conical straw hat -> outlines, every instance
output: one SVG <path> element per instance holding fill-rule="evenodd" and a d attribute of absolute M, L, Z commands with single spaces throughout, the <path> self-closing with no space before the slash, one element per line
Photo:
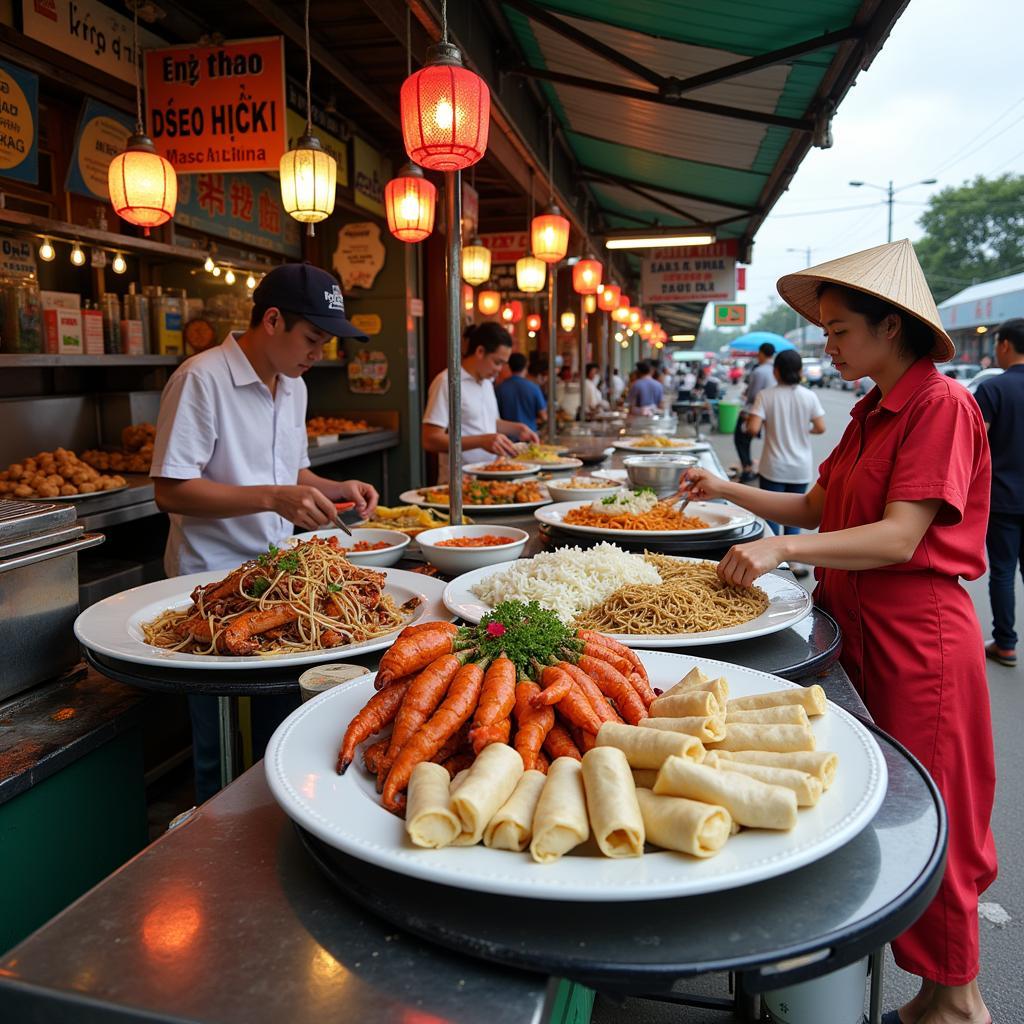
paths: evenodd
<path fill-rule="evenodd" d="M 944 329 L 937 309 L 910 240 L 902 239 L 783 276 L 777 283 L 777 289 L 783 300 L 809 321 L 820 326 L 818 288 L 823 282 L 838 284 L 881 298 L 925 323 L 932 331 L 936 342 L 929 356 L 936 362 L 951 360 L 955 353 L 954 343 Z"/>

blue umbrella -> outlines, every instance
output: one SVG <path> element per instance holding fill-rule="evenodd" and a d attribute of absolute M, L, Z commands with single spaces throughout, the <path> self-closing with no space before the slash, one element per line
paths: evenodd
<path fill-rule="evenodd" d="M 729 345 L 730 352 L 737 354 L 749 354 L 756 353 L 762 344 L 769 343 L 773 345 L 776 353 L 786 350 L 791 350 L 797 347 L 780 335 L 770 332 L 759 331 L 746 334 L 732 341 Z"/>

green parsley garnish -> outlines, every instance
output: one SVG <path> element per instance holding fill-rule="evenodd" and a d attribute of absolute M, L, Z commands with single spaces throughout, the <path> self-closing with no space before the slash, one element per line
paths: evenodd
<path fill-rule="evenodd" d="M 637 495 L 642 495 L 646 494 L 655 495 L 657 494 L 653 488 L 644 486 L 639 488 L 635 489 L 634 493 Z"/>
<path fill-rule="evenodd" d="M 300 564 L 298 555 L 294 553 L 290 553 L 278 559 L 276 565 L 277 571 L 290 572 L 294 572 L 298 570 Z"/>
<path fill-rule="evenodd" d="M 266 566 L 270 566 L 278 554 L 280 549 L 275 544 L 270 544 L 267 552 L 261 555 L 257 558 L 257 562 L 261 565 Z"/>
<path fill-rule="evenodd" d="M 250 597 L 257 598 L 263 595 L 271 587 L 271 581 L 263 577 L 257 577 L 247 585 L 246 592 Z"/>
<path fill-rule="evenodd" d="M 334 582 L 327 582 L 327 591 L 330 593 L 336 593 L 340 592 L 344 589 L 342 584 Z"/>
<path fill-rule="evenodd" d="M 573 630 L 561 621 L 555 612 L 543 608 L 536 602 L 505 601 L 500 603 L 471 631 L 480 657 L 497 658 L 502 652 L 524 673 L 530 668 L 532 658 L 544 663 L 552 656 L 563 657 L 565 652 L 578 653 L 582 651 L 582 644 L 575 636 Z M 505 628 L 503 632 L 487 629 L 494 622 Z"/>

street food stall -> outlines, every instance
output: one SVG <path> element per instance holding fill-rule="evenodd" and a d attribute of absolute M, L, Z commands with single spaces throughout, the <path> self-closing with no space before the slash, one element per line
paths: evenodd
<path fill-rule="evenodd" d="M 87 4 L 92 23 L 119 46 L 89 53 L 73 20 L 48 23 L 29 2 L 0 28 L 0 79 L 19 83 L 39 139 L 3 182 L 0 443 L 0 596 L 17 669 L 0 687 L 0 833 L 0 869 L 26 881 L 0 928 L 0 1015 L 6 1019 L 314 1020 L 327 1013 L 366 1020 L 587 1020 L 595 991 L 756 1012 L 760 994 L 845 970 L 871 974 L 873 1022 L 881 1000 L 880 950 L 931 900 L 945 862 L 945 809 L 932 781 L 905 749 L 875 728 L 838 662 L 842 631 L 783 568 L 744 588 L 722 586 L 712 563 L 769 528 L 758 516 L 727 502 L 668 502 L 688 466 L 725 473 L 705 438 L 684 438 L 672 416 L 557 416 L 556 366 L 582 379 L 592 361 L 605 381 L 694 328 L 708 299 L 730 298 L 757 229 L 812 144 L 826 147 L 833 111 L 893 25 L 901 7 L 852 2 L 826 26 L 796 17 L 729 39 L 680 3 L 657 24 L 625 7 L 586 21 L 560 3 L 359 5 L 172 3 Z M 273 266 L 302 260 L 332 270 L 354 337 L 333 339 L 307 373 L 302 452 L 325 479 L 357 474 L 382 495 L 371 519 L 287 536 L 228 567 L 165 579 L 166 520 L 150 477 L 163 389 L 180 364 L 246 332 L 255 288 Z M 549 433 L 491 461 L 462 465 L 460 373 L 448 373 L 448 483 L 433 484 L 420 424 L 429 379 L 460 364 L 463 328 L 490 319 L 508 331 L 510 347 L 546 367 Z M 216 698 L 222 791 L 147 846 L 146 791 L 189 758 L 183 696 Z M 324 690 L 284 719 L 261 761 L 245 724 L 248 699 L 298 695 Z M 148 206 L 132 190 L 132 162 L 157 160 L 161 194 Z M 690 993 L 689 978 L 728 975 L 730 992 Z M 82 831 L 80 848 L 60 832 L 68 821 Z M 630 117 L 653 104 L 657 120 Z"/>

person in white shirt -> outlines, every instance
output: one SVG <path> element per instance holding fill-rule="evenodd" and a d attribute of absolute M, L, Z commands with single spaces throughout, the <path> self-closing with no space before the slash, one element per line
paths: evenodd
<path fill-rule="evenodd" d="M 466 352 L 460 365 L 463 464 L 488 462 L 495 456 L 513 456 L 517 453 L 509 436 L 521 441 L 538 442 L 539 438 L 535 431 L 521 423 L 500 418 L 493 383 L 507 363 L 512 351 L 509 334 L 500 324 L 491 321 L 469 327 L 466 332 Z M 435 376 L 430 386 L 422 421 L 424 450 L 439 454 L 439 483 L 448 481 L 449 422 L 448 385 L 448 369 Z"/>
<path fill-rule="evenodd" d="M 255 290 L 249 328 L 243 334 L 230 334 L 221 345 L 188 359 L 173 373 L 162 394 L 151 470 L 157 506 L 171 519 L 164 566 L 169 576 L 210 571 L 225 572 L 265 552 L 293 532 L 293 525 L 309 531 L 332 525 L 336 519 L 335 502 L 352 501 L 362 518 L 371 515 L 379 501 L 375 488 L 361 481 L 335 481 L 315 475 L 309 468 L 306 428 L 306 388 L 301 375 L 322 358 L 324 345 L 334 336 L 367 338 L 345 318 L 343 296 L 333 275 L 307 264 L 289 264 L 272 269 Z M 191 697 L 197 801 L 202 802 L 219 789 L 219 740 L 216 697 Z M 295 702 L 263 696 L 252 701 L 253 746 L 260 757 L 272 731 Z"/>
<path fill-rule="evenodd" d="M 610 397 L 612 405 L 618 405 L 626 389 L 626 384 L 622 377 L 618 368 L 613 368 L 609 385 Z"/>
<path fill-rule="evenodd" d="M 599 411 L 608 409 L 608 404 L 604 399 L 601 393 L 599 384 L 600 372 L 598 364 L 590 363 L 586 368 L 583 393 L 584 401 L 584 412 L 588 415 L 593 415 Z"/>
<path fill-rule="evenodd" d="M 817 396 L 809 389 L 801 385 L 802 361 L 796 350 L 786 350 L 775 356 L 773 368 L 776 385 L 759 391 L 754 399 L 752 410 L 747 418 L 746 427 L 750 436 L 756 436 L 764 425 L 764 446 L 759 462 L 760 487 L 768 491 L 805 494 L 814 476 L 814 466 L 809 435 L 825 433 L 824 410 Z M 800 528 L 787 526 L 785 534 L 798 534 Z M 782 532 L 778 523 L 768 522 L 777 535 Z M 800 567 L 792 566 L 798 576 Z"/>

